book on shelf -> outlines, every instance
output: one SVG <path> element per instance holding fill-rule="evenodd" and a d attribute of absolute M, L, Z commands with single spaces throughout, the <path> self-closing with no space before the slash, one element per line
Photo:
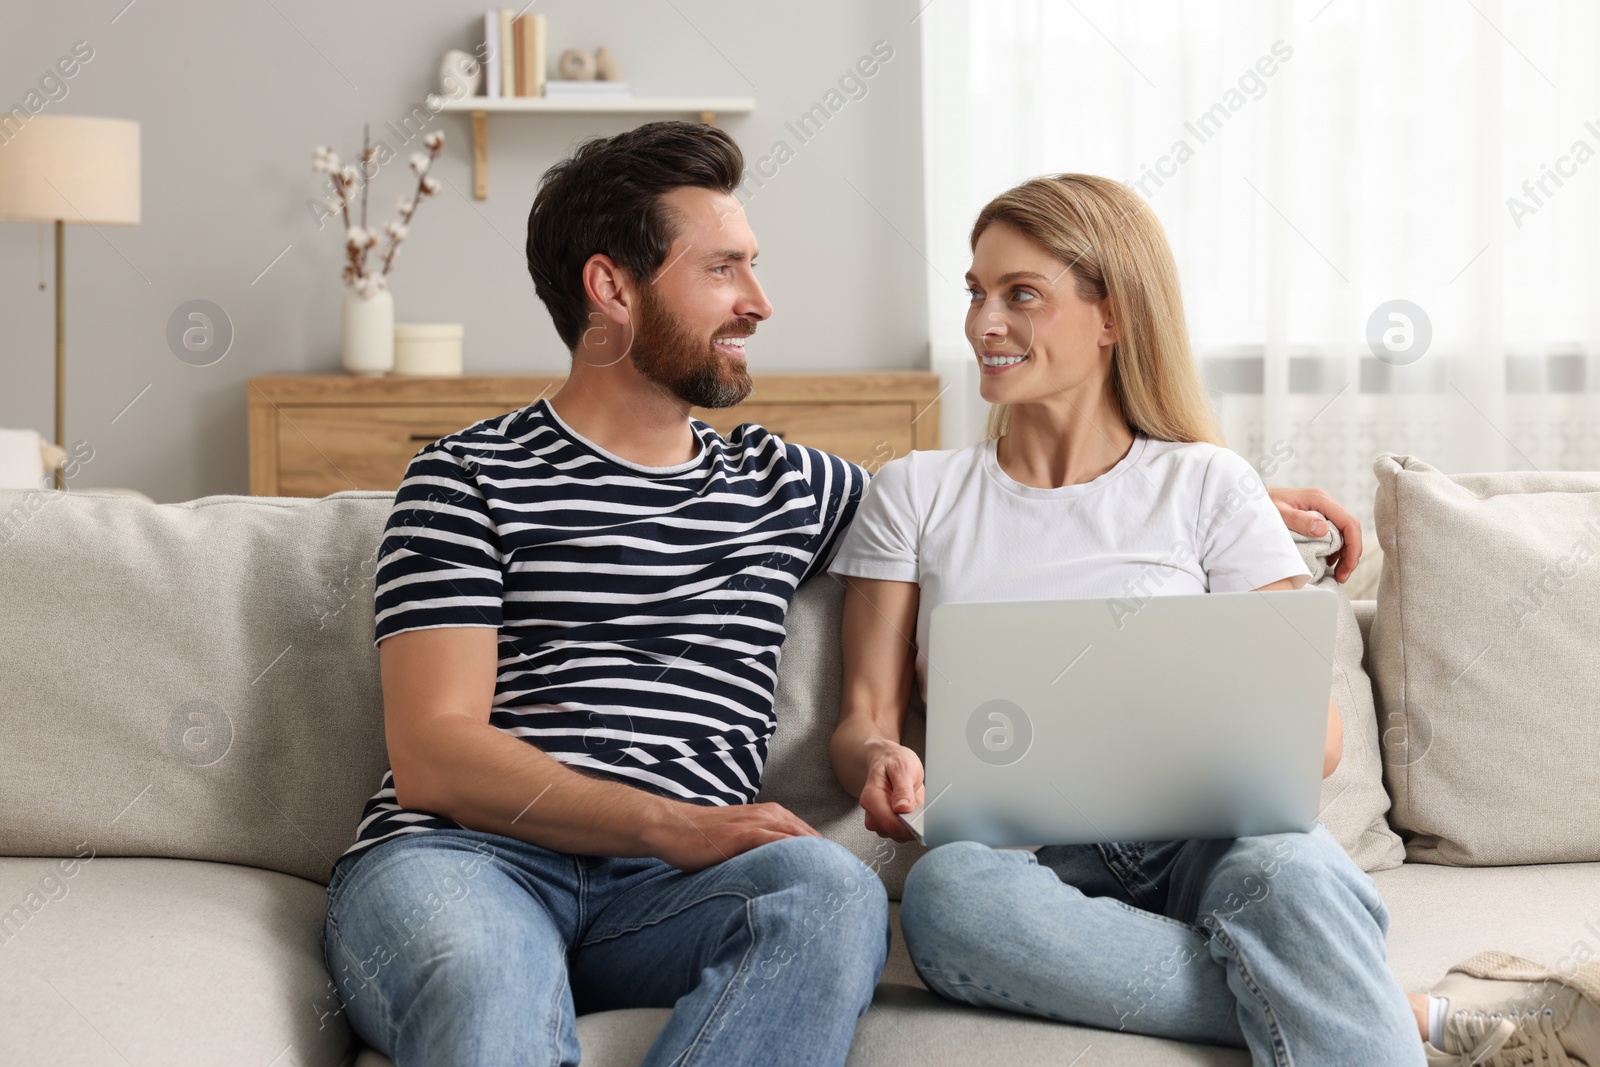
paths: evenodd
<path fill-rule="evenodd" d="M 546 98 L 571 99 L 629 99 L 632 95 L 627 82 L 550 80 L 545 83 L 545 94 Z"/>
<path fill-rule="evenodd" d="M 485 70 L 484 95 L 488 97 L 501 97 L 501 52 L 502 44 L 499 32 L 499 11 L 490 9 L 484 15 L 485 43 L 484 65 Z"/>
<path fill-rule="evenodd" d="M 499 23 L 499 35 L 502 46 L 500 57 L 500 74 L 501 96 L 515 96 L 515 79 L 516 75 L 515 56 L 515 40 L 512 27 L 513 13 L 510 8 L 501 8 L 496 11 Z"/>
<path fill-rule="evenodd" d="M 544 95 L 546 80 L 546 53 L 547 25 L 546 16 L 542 14 L 522 14 L 514 20 L 514 44 L 516 73 L 515 95 L 522 97 L 536 97 Z"/>

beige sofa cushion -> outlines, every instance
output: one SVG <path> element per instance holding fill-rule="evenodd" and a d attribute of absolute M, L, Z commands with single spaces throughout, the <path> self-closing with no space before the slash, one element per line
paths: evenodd
<path fill-rule="evenodd" d="M 232 864 L 94 855 L 83 849 L 84 860 L 0 858 L 0 900 L 6 909 L 0 928 L 0 997 L 7 1021 L 0 1028 L 0 1065 L 78 1065 L 181 1064 L 191 1067 L 303 1067 L 338 1064 L 355 1042 L 323 958 L 322 931 L 326 891 L 314 882 Z"/>
<path fill-rule="evenodd" d="M 1385 555 L 1369 656 L 1379 697 L 1386 778 L 1394 806 L 1392 822 L 1406 837 L 1408 859 L 1451 865 L 1493 865 L 1600 860 L 1600 789 L 1596 789 L 1596 759 L 1600 752 L 1600 474 L 1520 472 L 1449 476 L 1413 458 L 1384 454 L 1377 461 L 1376 530 Z"/>
<path fill-rule="evenodd" d="M 1342 547 L 1343 539 L 1331 522 L 1320 538 L 1293 535 L 1311 575 L 1307 586 L 1335 591 L 1339 599 L 1331 693 L 1339 709 L 1343 730 L 1343 748 L 1339 765 L 1322 783 L 1319 817 L 1362 870 L 1377 871 L 1399 866 L 1404 858 L 1404 846 L 1385 818 L 1391 802 L 1384 786 L 1381 753 L 1372 685 L 1363 662 L 1363 635 L 1345 586 L 1336 580 L 1326 558 Z"/>
<path fill-rule="evenodd" d="M 0 727 L 8 741 L 0 768 L 0 855 L 69 857 L 83 841 L 103 856 L 159 856 L 246 864 L 325 883 L 334 860 L 353 839 L 360 814 L 387 766 L 372 610 L 372 557 L 392 503 L 392 493 L 355 491 L 317 500 L 220 496 L 159 506 L 127 497 L 0 490 Z"/>

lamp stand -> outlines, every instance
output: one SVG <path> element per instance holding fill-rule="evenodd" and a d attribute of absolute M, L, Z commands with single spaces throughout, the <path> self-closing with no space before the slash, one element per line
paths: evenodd
<path fill-rule="evenodd" d="M 64 220 L 58 219 L 54 222 L 55 282 L 56 314 L 55 323 L 56 396 L 55 413 L 55 438 L 58 447 L 65 448 L 64 431 L 65 351 L 64 344 Z M 63 469 L 59 463 L 55 469 L 55 488 L 64 489 Z"/>

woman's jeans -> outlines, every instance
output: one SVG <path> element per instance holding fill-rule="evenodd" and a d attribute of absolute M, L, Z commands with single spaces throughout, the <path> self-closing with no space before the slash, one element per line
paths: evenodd
<path fill-rule="evenodd" d="M 1374 886 L 1320 822 L 1309 832 L 1209 841 L 1048 846 L 1036 853 L 961 842 L 937 847 L 916 862 L 905 883 L 900 921 L 912 959 L 927 985 L 951 1000 L 1021 1012 L 1082 1025 L 1186 1041 L 1249 1048 L 1254 1064 L 1287 1067 L 1422 1065 L 1426 1059 L 1412 1010 L 1386 963 L 1384 944 L 1389 915 Z"/>
<path fill-rule="evenodd" d="M 580 1057 L 575 1014 L 642 1006 L 675 1009 L 643 1061 L 645 1065 L 843 1064 L 886 960 L 889 941 L 886 895 L 877 874 L 841 846 L 820 837 L 793 837 L 757 847 L 700 872 L 686 873 L 659 859 L 591 857 L 561 853 L 503 836 L 468 830 L 443 829 L 403 834 L 340 861 L 329 881 L 324 957 L 355 1033 L 403 1067 L 415 1065 L 576 1065 Z"/>

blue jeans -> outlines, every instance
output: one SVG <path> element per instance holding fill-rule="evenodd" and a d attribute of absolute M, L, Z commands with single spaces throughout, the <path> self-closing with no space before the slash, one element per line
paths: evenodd
<path fill-rule="evenodd" d="M 1084 1025 L 1192 1042 L 1248 1048 L 1256 1065 L 1314 1067 L 1337 1064 L 1420 1067 L 1426 1059 L 1414 1016 L 1385 959 L 1388 913 L 1375 887 L 1319 821 L 1312 832 L 1268 835 L 1228 841 L 1049 846 L 1036 853 L 960 842 L 937 847 L 916 862 L 905 883 L 900 921 L 912 960 L 929 987 L 951 999 Z"/>
<path fill-rule="evenodd" d="M 495 834 L 453 829 L 402 834 L 339 862 L 330 879 L 323 954 L 352 1028 L 368 1044 L 390 1056 L 399 1067 L 414 1065 L 576 1065 L 580 1059 L 575 1014 L 621 1008 L 662 1007 L 675 1009 L 644 1060 L 645 1065 L 844 1064 L 859 1015 L 867 1009 L 888 954 L 887 894 L 875 873 L 839 844 L 816 837 L 793 837 L 757 847 L 700 872 L 686 873 L 657 858 L 610 858 L 566 854 Z"/>

